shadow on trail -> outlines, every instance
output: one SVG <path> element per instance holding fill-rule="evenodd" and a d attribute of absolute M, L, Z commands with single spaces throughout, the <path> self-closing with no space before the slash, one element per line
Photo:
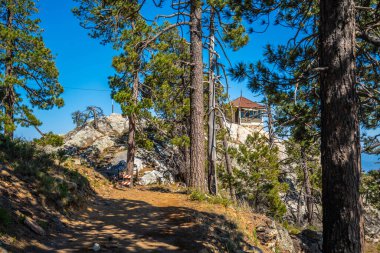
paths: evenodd
<path fill-rule="evenodd" d="M 242 244 L 247 245 L 243 239 L 243 235 L 237 232 L 236 225 L 226 220 L 224 216 L 199 211 L 183 207 L 156 207 L 142 201 L 124 199 L 116 200 L 97 197 L 94 201 L 91 212 L 86 212 L 78 219 L 84 222 L 74 227 L 68 227 L 60 233 L 53 233 L 44 239 L 46 245 L 50 247 L 55 252 L 93 252 L 92 248 L 95 242 L 101 245 L 101 252 L 199 252 L 203 249 L 218 249 L 218 252 L 227 252 L 240 244 L 239 249 Z M 52 250 L 45 250 L 41 248 L 26 247 L 22 252 L 52 252 Z"/>

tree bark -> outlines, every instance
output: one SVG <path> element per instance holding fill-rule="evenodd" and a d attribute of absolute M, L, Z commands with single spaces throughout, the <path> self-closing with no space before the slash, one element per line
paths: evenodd
<path fill-rule="evenodd" d="M 304 177 L 305 200 L 306 204 L 307 212 L 307 220 L 310 225 L 312 222 L 313 214 L 312 201 L 311 182 L 310 184 L 309 170 L 307 166 L 306 159 L 305 151 L 304 147 L 301 147 L 301 152 L 300 150 L 301 156 L 301 166 L 303 171 Z"/>
<path fill-rule="evenodd" d="M 274 133 L 273 122 L 273 118 L 270 100 L 266 99 L 266 107 L 268 119 L 268 124 L 269 144 L 269 145 L 271 149 L 274 145 Z"/>
<path fill-rule="evenodd" d="M 134 112 L 133 112 L 128 116 L 129 120 L 128 139 L 127 161 L 127 173 L 130 177 L 130 183 L 129 187 L 133 187 L 133 177 L 134 165 L 136 150 L 136 144 L 135 140 L 136 130 L 136 116 Z M 134 76 L 133 80 L 132 101 L 133 105 L 131 106 L 135 107 L 137 103 L 138 96 L 139 80 L 139 76 L 137 70 Z"/>
<path fill-rule="evenodd" d="M 232 183 L 233 173 L 232 164 L 230 156 L 228 152 L 229 147 L 228 142 L 227 136 L 228 135 L 224 134 L 223 139 L 223 146 L 227 173 L 229 177 L 229 179 L 228 181 L 231 199 L 234 201 L 236 201 L 236 192 L 234 187 Z M 222 117 L 220 117 L 220 123 L 221 129 L 225 129 L 224 123 Z"/>
<path fill-rule="evenodd" d="M 363 225 L 361 199 L 359 194 L 360 166 L 360 152 L 358 114 L 358 100 L 355 88 L 356 81 L 355 76 L 355 16 L 353 0 L 320 0 L 320 67 L 327 67 L 327 70 L 321 72 L 321 144 L 323 189 L 322 193 L 323 215 L 323 252 L 327 253 L 334 252 L 341 252 L 352 253 L 363 252 Z"/>
<path fill-rule="evenodd" d="M 208 109 L 209 113 L 208 122 L 208 183 L 209 193 L 213 195 L 217 195 L 218 191 L 217 183 L 216 164 L 216 130 L 215 126 L 216 122 L 215 101 L 215 78 L 214 74 L 215 66 L 215 56 L 214 52 L 215 42 L 214 14 L 215 16 L 214 10 L 211 6 L 210 15 L 210 23 L 209 30 L 210 28 L 209 40 L 209 68 L 208 81 L 209 85 L 208 98 Z"/>
<path fill-rule="evenodd" d="M 4 128 L 4 133 L 8 138 L 13 139 L 14 135 L 14 115 L 15 93 L 12 81 L 13 72 L 13 50 L 14 42 L 11 40 L 7 42 L 6 54 L 5 65 L 5 76 L 6 84 L 4 101 L 5 109 L 5 116 L 6 116 Z M 14 13 L 10 6 L 7 10 L 7 28 L 9 32 L 13 29 L 13 25 Z"/>
<path fill-rule="evenodd" d="M 190 37 L 191 69 L 190 77 L 191 81 L 190 104 L 191 133 L 190 136 L 190 171 L 189 186 L 204 192 L 206 191 L 205 162 L 205 150 L 204 144 L 205 140 L 204 135 L 204 118 L 203 79 L 202 36 L 202 28 L 201 24 L 202 12 L 202 2 L 199 0 L 191 0 L 190 5 Z"/>

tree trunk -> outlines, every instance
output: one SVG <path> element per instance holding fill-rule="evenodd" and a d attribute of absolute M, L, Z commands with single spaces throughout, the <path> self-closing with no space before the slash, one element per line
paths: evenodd
<path fill-rule="evenodd" d="M 216 162 L 216 130 L 215 126 L 216 122 L 215 101 L 215 78 L 214 74 L 215 66 L 215 56 L 214 52 L 215 42 L 214 15 L 214 10 L 211 6 L 210 15 L 210 24 L 209 47 L 209 75 L 208 73 L 209 82 L 208 103 L 209 101 L 208 109 L 209 113 L 208 122 L 208 185 L 210 194 L 217 195 L 218 191 L 217 185 Z"/>
<path fill-rule="evenodd" d="M 228 142 L 227 136 L 228 135 L 224 134 L 223 139 L 223 146 L 227 173 L 229 177 L 229 179 L 228 181 L 231 199 L 234 201 L 236 201 L 236 192 L 234 187 L 232 183 L 233 173 L 232 165 L 230 156 L 228 152 L 229 147 Z M 222 117 L 220 117 L 220 123 L 221 129 L 225 129 L 224 123 Z"/>
<path fill-rule="evenodd" d="M 273 118 L 270 100 L 266 99 L 266 107 L 268 119 L 268 124 L 269 144 L 269 145 L 271 149 L 274 145 L 274 133 L 273 122 Z"/>
<path fill-rule="evenodd" d="M 323 213 L 323 253 L 338 252 L 355 253 L 363 251 L 363 225 L 361 200 L 359 192 L 360 169 L 360 152 L 358 114 L 358 100 L 355 88 L 356 81 L 355 76 L 355 57 L 354 53 L 355 45 L 355 5 L 353 0 L 320 0 L 320 67 L 327 67 L 326 71 L 321 72 L 321 143 L 323 191 L 322 195 Z"/>
<path fill-rule="evenodd" d="M 299 226 L 303 225 L 301 223 L 301 205 L 300 201 L 301 203 L 302 188 L 302 186 L 300 190 L 299 189 L 297 204 L 297 208 L 296 221 L 298 226 Z"/>
<path fill-rule="evenodd" d="M 190 77 L 191 81 L 190 104 L 191 133 L 190 138 L 191 143 L 190 148 L 190 171 L 189 186 L 204 192 L 206 191 L 205 165 L 205 153 L 204 144 L 205 140 L 204 135 L 204 118 L 203 79 L 202 38 L 202 28 L 201 24 L 202 10 L 202 2 L 199 0 L 191 0 L 190 5 L 190 38 L 191 46 L 190 44 L 191 62 L 191 72 Z"/>
<path fill-rule="evenodd" d="M 13 140 L 14 132 L 14 115 L 15 93 L 12 81 L 13 72 L 13 62 L 12 64 L 14 42 L 11 40 L 7 42 L 6 54 L 5 65 L 5 76 L 6 84 L 4 101 L 5 113 L 4 135 Z M 13 27 L 13 23 L 14 15 L 13 10 L 8 6 L 7 13 L 7 28 L 10 32 Z"/>
<path fill-rule="evenodd" d="M 309 174 L 309 170 L 307 166 L 305 152 L 304 147 L 301 147 L 301 166 L 303 171 L 304 177 L 305 200 L 306 204 L 307 212 L 307 220 L 310 225 L 312 222 L 313 213 L 312 202 L 312 196 L 310 179 Z"/>
<path fill-rule="evenodd" d="M 127 161 L 127 173 L 130 177 L 130 187 L 133 187 L 133 179 L 134 163 L 136 151 L 136 144 L 135 140 L 136 130 L 136 116 L 134 112 L 132 112 L 129 116 L 129 121 L 128 140 Z M 133 107 L 135 107 L 137 103 L 138 96 L 139 80 L 139 76 L 137 71 L 134 75 L 133 83 L 132 98 Z"/>

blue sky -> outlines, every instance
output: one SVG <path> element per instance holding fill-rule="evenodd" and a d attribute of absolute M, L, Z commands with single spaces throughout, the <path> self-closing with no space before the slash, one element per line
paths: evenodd
<path fill-rule="evenodd" d="M 52 131 L 56 133 L 65 133 L 73 129 L 74 125 L 71 120 L 71 112 L 78 110 L 82 110 L 89 105 L 101 106 L 106 114 L 110 114 L 112 101 L 110 95 L 107 78 L 114 73 L 111 65 L 112 57 L 116 54 L 110 46 L 100 45 L 98 41 L 88 37 L 88 32 L 79 26 L 79 22 L 73 15 L 71 11 L 75 3 L 69 0 L 40 0 L 38 4 L 39 12 L 39 17 L 42 21 L 41 26 L 44 30 L 43 36 L 46 44 L 56 56 L 56 63 L 60 73 L 59 81 L 65 89 L 63 96 L 65 103 L 64 108 L 36 112 L 37 117 L 43 121 L 41 129 L 45 132 Z M 262 57 L 263 47 L 269 43 L 285 43 L 288 37 L 287 31 L 279 27 L 270 27 L 265 34 L 253 34 L 248 45 L 236 52 L 228 51 L 230 60 L 233 64 L 241 61 L 250 62 L 258 60 Z M 261 97 L 256 97 L 248 90 L 244 84 L 235 83 L 230 81 L 230 95 L 231 99 L 238 97 L 242 91 L 244 97 L 260 102 Z M 28 139 L 39 137 L 38 133 L 32 128 L 17 128 L 16 136 Z M 363 156 L 363 167 L 370 169 L 379 168 L 378 164 L 374 164 L 376 157 Z M 143 11 L 149 13 L 157 10 L 148 5 Z M 116 112 L 121 112 L 117 105 Z"/>

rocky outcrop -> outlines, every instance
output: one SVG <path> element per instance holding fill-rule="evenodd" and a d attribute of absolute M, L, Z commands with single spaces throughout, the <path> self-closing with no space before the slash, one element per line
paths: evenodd
<path fill-rule="evenodd" d="M 306 229 L 297 235 L 291 237 L 293 237 L 293 243 L 295 250 L 294 252 L 301 253 L 322 253 L 323 240 L 322 233 L 307 229 Z"/>
<path fill-rule="evenodd" d="M 65 140 L 64 142 L 66 147 L 76 147 L 82 149 L 92 147 L 96 148 L 101 153 L 106 149 L 115 145 L 118 138 L 128 131 L 128 120 L 119 114 L 111 114 L 110 116 L 101 118 L 98 123 L 95 129 L 91 121 L 87 123 L 82 127 L 76 129 L 72 131 L 65 135 Z"/>
<path fill-rule="evenodd" d="M 293 241 L 288 232 L 288 231 L 281 226 L 277 224 L 273 221 L 269 221 L 271 222 L 267 222 L 267 226 L 262 226 L 256 227 L 256 234 L 261 243 L 266 246 L 274 252 L 278 251 L 279 248 L 281 252 L 287 253 L 291 253 L 295 252 L 294 246 L 293 245 Z"/>
<path fill-rule="evenodd" d="M 365 236 L 365 240 L 369 242 L 379 243 L 380 241 L 380 211 L 370 206 L 366 205 L 364 205 L 364 222 Z"/>

